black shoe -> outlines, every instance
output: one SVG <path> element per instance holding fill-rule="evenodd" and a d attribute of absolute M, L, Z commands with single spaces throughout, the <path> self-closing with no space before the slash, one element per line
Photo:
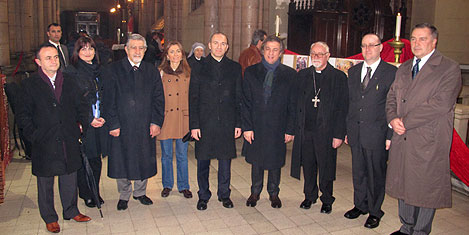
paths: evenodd
<path fill-rule="evenodd" d="M 323 213 L 330 214 L 332 210 L 332 205 L 330 204 L 323 204 L 321 208 L 320 213 Z"/>
<path fill-rule="evenodd" d="M 377 227 L 379 226 L 380 218 L 376 217 L 377 216 L 370 215 L 367 219 L 364 225 L 364 227 L 372 229 Z"/>
<path fill-rule="evenodd" d="M 173 189 L 169 188 L 164 188 L 161 193 L 161 196 L 164 197 L 168 197 L 170 193 L 170 191 Z"/>
<path fill-rule="evenodd" d="M 232 208 L 234 207 L 233 203 L 230 198 L 220 199 L 221 198 L 217 199 L 222 202 L 223 206 L 226 208 Z"/>
<path fill-rule="evenodd" d="M 100 197 L 99 198 L 100 204 L 104 204 L 104 200 Z"/>
<path fill-rule="evenodd" d="M 408 234 L 401 232 L 399 231 L 401 230 L 398 230 L 394 232 L 390 235 L 408 235 Z"/>
<path fill-rule="evenodd" d="M 96 204 L 93 199 L 83 199 L 86 206 L 90 208 L 92 208 L 96 207 Z"/>
<path fill-rule="evenodd" d="M 355 219 L 359 217 L 361 215 L 363 215 L 368 214 L 355 207 L 354 208 L 348 211 L 344 214 L 344 218 L 345 217 L 349 219 Z"/>
<path fill-rule="evenodd" d="M 277 196 L 279 195 L 273 195 L 269 197 L 269 199 L 271 202 L 271 207 L 276 208 L 280 208 L 282 207 L 282 203 L 279 197 Z"/>
<path fill-rule="evenodd" d="M 259 201 L 259 195 L 257 194 L 251 194 L 249 198 L 248 198 L 246 202 L 246 206 L 251 207 L 255 207 L 257 204 L 258 199 Z"/>
<path fill-rule="evenodd" d="M 185 189 L 178 192 L 182 193 L 185 198 L 192 198 L 193 196 L 191 191 L 187 189 Z"/>
<path fill-rule="evenodd" d="M 205 210 L 207 209 L 207 205 L 208 201 L 206 200 L 199 199 L 197 203 L 197 209 L 200 210 Z"/>
<path fill-rule="evenodd" d="M 146 205 L 151 205 L 153 204 L 152 200 L 145 195 L 137 197 L 133 196 L 134 199 L 140 201 L 141 204 Z"/>
<path fill-rule="evenodd" d="M 119 200 L 117 206 L 117 210 L 126 210 L 128 207 L 128 201 L 124 200 Z"/>
<path fill-rule="evenodd" d="M 306 199 L 300 204 L 300 208 L 305 209 L 310 209 L 312 204 L 314 204 L 317 202 L 315 201 L 313 202 L 312 200 Z"/>

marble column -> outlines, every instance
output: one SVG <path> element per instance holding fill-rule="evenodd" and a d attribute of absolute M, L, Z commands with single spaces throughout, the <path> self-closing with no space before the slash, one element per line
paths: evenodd
<path fill-rule="evenodd" d="M 9 24 L 8 5 L 8 1 L 6 0 L 0 0 L 0 66 L 5 66 L 10 64 L 10 52 L 9 33 Z"/>

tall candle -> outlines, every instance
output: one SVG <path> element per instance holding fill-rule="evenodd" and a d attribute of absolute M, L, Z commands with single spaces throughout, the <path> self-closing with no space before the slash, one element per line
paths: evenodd
<path fill-rule="evenodd" d="M 275 28 L 276 26 L 275 31 L 275 35 L 278 36 L 279 36 L 279 29 L 280 19 L 278 15 L 276 15 Z"/>
<path fill-rule="evenodd" d="M 395 37 L 396 41 L 399 41 L 401 28 L 401 21 L 402 17 L 400 13 L 397 14 L 396 22 L 396 26 Z"/>

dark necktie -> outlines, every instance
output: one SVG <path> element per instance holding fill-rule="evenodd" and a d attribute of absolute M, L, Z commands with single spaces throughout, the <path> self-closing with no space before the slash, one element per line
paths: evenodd
<path fill-rule="evenodd" d="M 412 79 L 416 78 L 415 77 L 419 71 L 419 63 L 421 60 L 422 59 L 417 59 L 415 64 L 412 69 Z"/>
<path fill-rule="evenodd" d="M 362 89 L 365 90 L 369 82 L 371 77 L 371 73 L 372 71 L 371 67 L 367 67 L 367 71 L 362 83 Z"/>
<path fill-rule="evenodd" d="M 65 67 L 67 66 L 66 63 L 64 56 L 62 52 L 59 44 L 58 43 L 57 48 L 59 56 L 59 59 L 61 66 Z"/>
<path fill-rule="evenodd" d="M 139 70 L 139 67 L 135 65 L 133 67 L 133 71 L 135 71 Z"/>

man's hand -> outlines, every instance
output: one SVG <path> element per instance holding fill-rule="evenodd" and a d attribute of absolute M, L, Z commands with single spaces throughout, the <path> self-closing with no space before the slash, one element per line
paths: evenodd
<path fill-rule="evenodd" d="M 332 146 L 335 150 L 336 149 L 341 146 L 341 145 L 343 142 L 343 140 L 335 138 L 333 138 Z"/>
<path fill-rule="evenodd" d="M 120 128 L 112 130 L 109 132 L 110 135 L 114 137 L 118 137 L 120 134 Z"/>
<path fill-rule="evenodd" d="M 349 144 L 348 141 L 347 134 L 345 137 L 344 143 L 348 145 Z"/>
<path fill-rule="evenodd" d="M 390 149 L 391 145 L 391 140 L 386 140 L 385 145 L 385 149 L 388 150 Z"/>
<path fill-rule="evenodd" d="M 390 123 L 391 126 L 394 131 L 395 132 L 399 135 L 403 135 L 404 134 L 406 130 L 403 123 L 401 118 L 394 118 Z"/>
<path fill-rule="evenodd" d="M 245 140 L 250 144 L 252 144 L 252 142 L 254 139 L 254 132 L 252 131 L 244 131 L 243 134 Z"/>
<path fill-rule="evenodd" d="M 285 134 L 285 143 L 287 143 L 294 140 L 294 135 Z"/>
<path fill-rule="evenodd" d="M 150 134 L 152 138 L 156 137 L 157 136 L 161 133 L 161 130 L 160 126 L 153 124 L 151 124 L 150 127 Z"/>
<path fill-rule="evenodd" d="M 192 139 L 193 137 L 195 140 L 199 141 L 199 140 L 201 137 L 201 130 L 199 129 L 192 129 L 191 132 Z"/>
<path fill-rule="evenodd" d="M 234 133 L 234 137 L 235 139 L 240 137 L 242 133 L 242 132 L 241 128 L 235 128 Z"/>
<path fill-rule="evenodd" d="M 103 126 L 105 122 L 105 120 L 104 119 L 100 117 L 101 118 L 94 118 L 90 125 L 95 128 L 98 128 Z"/>

